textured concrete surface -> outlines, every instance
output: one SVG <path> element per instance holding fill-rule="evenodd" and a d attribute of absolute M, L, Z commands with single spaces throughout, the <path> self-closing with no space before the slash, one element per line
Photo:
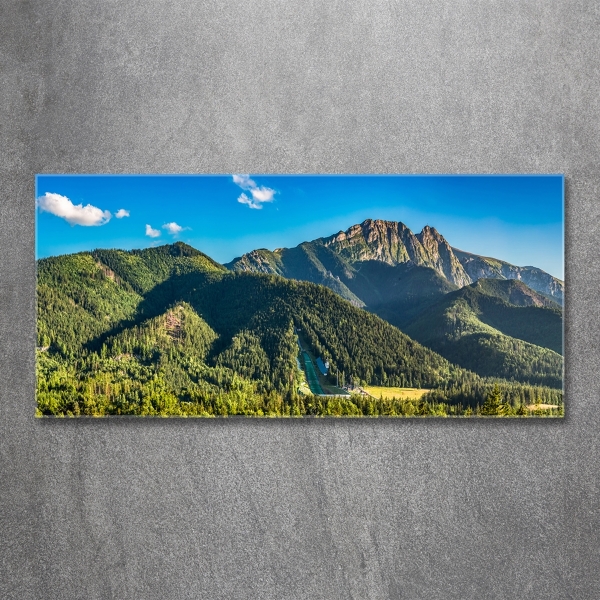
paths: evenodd
<path fill-rule="evenodd" d="M 0 212 L 0 597 L 10 599 L 133 599 L 238 598 L 555 599 L 600 597 L 599 303 L 598 229 L 600 224 L 599 13 L 597 3 L 573 0 L 424 2 L 371 0 L 335 2 L 92 1 L 6 0 L 0 5 L 1 195 Z M 34 419 L 34 174 L 38 172 L 340 172 L 563 172 L 567 177 L 566 226 L 567 252 L 567 418 L 563 421 L 496 422 L 446 421 L 42 421 Z"/>

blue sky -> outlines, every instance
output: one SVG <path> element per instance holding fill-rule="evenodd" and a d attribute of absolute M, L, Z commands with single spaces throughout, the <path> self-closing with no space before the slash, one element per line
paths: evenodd
<path fill-rule="evenodd" d="M 192 175 L 152 176 L 38 175 L 36 179 L 37 229 L 36 254 L 38 258 L 100 248 L 135 249 L 182 240 L 223 263 L 255 248 L 292 247 L 302 242 L 336 233 L 368 218 L 401 221 L 417 234 L 426 225 L 434 226 L 455 248 L 501 259 L 520 266 L 534 265 L 563 280 L 563 179 L 561 175 L 537 176 L 373 176 Z"/>

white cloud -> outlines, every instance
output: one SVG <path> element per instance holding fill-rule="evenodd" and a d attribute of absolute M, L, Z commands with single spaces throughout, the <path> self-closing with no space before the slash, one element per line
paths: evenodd
<path fill-rule="evenodd" d="M 171 235 L 175 236 L 185 229 L 189 229 L 190 228 L 185 228 L 179 225 L 175 222 L 171 222 L 163 225 L 162 227 L 168 231 Z"/>
<path fill-rule="evenodd" d="M 43 196 L 37 198 L 37 204 L 41 211 L 47 212 L 64 219 L 71 225 L 92 226 L 98 226 L 106 224 L 111 219 L 112 215 L 108 210 L 104 211 L 90 204 L 83 206 L 84 204 L 74 205 L 68 197 L 55 193 L 46 192 Z"/>
<path fill-rule="evenodd" d="M 252 187 L 256 187 L 255 182 L 247 175 L 242 174 L 238 175 L 239 174 L 233 174 L 233 182 L 237 185 L 243 189 L 247 190 Z"/>
<path fill-rule="evenodd" d="M 249 208 L 256 209 L 262 209 L 262 203 L 268 202 L 272 202 L 275 194 L 275 190 L 264 186 L 259 186 L 247 175 L 242 174 L 240 175 L 234 174 L 232 177 L 234 183 L 251 195 L 249 196 L 243 192 L 238 198 L 238 202 L 249 206 Z"/>
<path fill-rule="evenodd" d="M 130 212 L 127 210 L 123 209 L 119 209 L 115 214 L 115 217 L 119 219 L 130 216 Z"/>
<path fill-rule="evenodd" d="M 254 200 L 258 202 L 272 202 L 275 191 L 269 188 L 263 187 L 258 188 L 250 190 L 252 194 Z"/>
<path fill-rule="evenodd" d="M 248 205 L 250 209 L 262 209 L 262 204 L 256 202 L 252 199 L 248 197 L 245 193 L 242 193 L 238 198 L 238 202 L 244 204 Z"/>
<path fill-rule="evenodd" d="M 160 230 L 154 229 L 148 224 L 146 224 L 146 228 L 145 232 L 146 236 L 153 238 L 159 237 L 161 234 Z"/>

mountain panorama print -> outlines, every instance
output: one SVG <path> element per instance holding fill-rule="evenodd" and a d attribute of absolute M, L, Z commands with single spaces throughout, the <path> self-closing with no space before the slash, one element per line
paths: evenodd
<path fill-rule="evenodd" d="M 231 175 L 150 176 L 40 175 L 36 176 L 37 254 L 37 416 L 316 417 L 399 417 L 522 418 L 563 416 L 563 176 L 296 176 L 235 174 Z"/>

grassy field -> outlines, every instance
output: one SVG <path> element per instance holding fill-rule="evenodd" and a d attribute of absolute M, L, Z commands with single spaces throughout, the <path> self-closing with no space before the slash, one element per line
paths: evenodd
<path fill-rule="evenodd" d="M 418 399 L 431 390 L 427 389 L 408 388 L 394 387 L 370 386 L 363 386 L 363 389 L 369 394 L 378 399 L 383 396 L 384 399 L 398 398 L 407 399 Z"/>

